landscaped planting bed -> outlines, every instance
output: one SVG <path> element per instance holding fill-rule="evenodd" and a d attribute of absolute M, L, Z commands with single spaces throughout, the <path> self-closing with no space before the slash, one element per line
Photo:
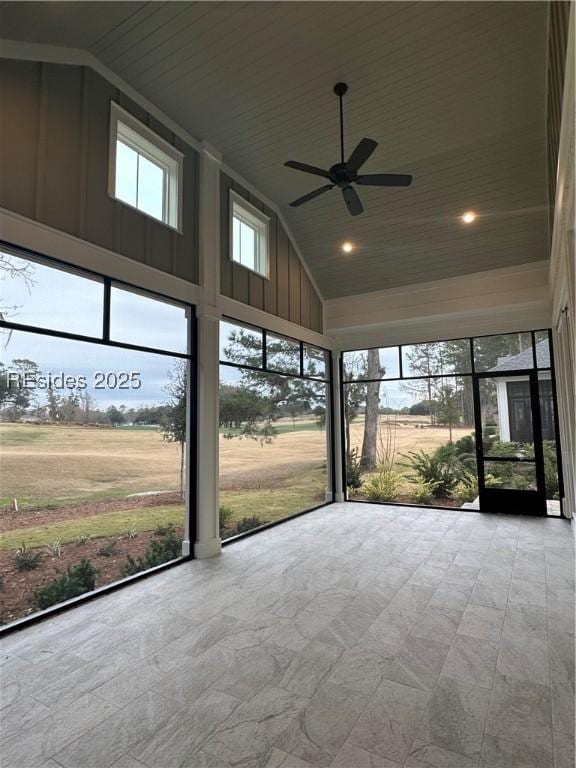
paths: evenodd
<path fill-rule="evenodd" d="M 78 542 L 74 541 L 60 545 L 60 555 L 46 547 L 26 548 L 31 560 L 38 554 L 37 566 L 29 570 L 19 570 L 17 564 L 17 553 L 13 550 L 0 550 L 0 572 L 2 576 L 2 587 L 0 591 L 0 623 L 5 624 L 35 611 L 34 596 L 35 592 L 63 574 L 69 567 L 77 565 L 81 560 L 88 560 L 98 571 L 95 586 L 99 587 L 116 581 L 124 577 L 124 570 L 128 563 L 128 557 L 137 558 L 145 555 L 151 541 L 159 538 L 155 531 L 147 531 L 131 536 L 103 536 Z M 174 532 L 181 540 L 184 529 L 175 528 Z"/>

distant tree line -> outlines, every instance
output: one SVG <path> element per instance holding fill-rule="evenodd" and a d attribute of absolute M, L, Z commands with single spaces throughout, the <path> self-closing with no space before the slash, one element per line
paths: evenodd
<path fill-rule="evenodd" d="M 41 403 L 39 392 L 33 388 L 21 388 L 9 383 L 8 375 L 8 368 L 0 362 L 0 414 L 3 420 L 8 421 L 34 420 L 52 423 L 82 424 L 119 426 L 123 424 L 168 427 L 173 419 L 175 403 L 169 402 L 152 406 L 128 407 L 124 405 L 112 405 L 104 409 L 98 407 L 95 400 L 88 391 L 80 389 L 69 390 L 65 394 L 50 388 L 42 391 L 45 397 Z M 37 363 L 28 359 L 23 358 L 12 360 L 9 370 L 21 375 L 28 374 L 37 375 L 41 373 Z"/>

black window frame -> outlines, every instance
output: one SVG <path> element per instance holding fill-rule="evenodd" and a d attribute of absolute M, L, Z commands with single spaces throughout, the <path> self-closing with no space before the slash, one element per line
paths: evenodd
<path fill-rule="evenodd" d="M 0 238 L 0 250 L 21 258 L 72 274 L 97 280 L 103 282 L 103 318 L 101 336 L 93 336 L 64 332 L 6 320 L 0 316 L 0 329 L 18 331 L 56 338 L 64 339 L 188 360 L 188 392 L 187 429 L 190 436 L 187 446 L 188 463 L 185 514 L 185 521 L 188 525 L 190 544 L 190 552 L 175 559 L 136 574 L 117 580 L 74 598 L 16 620 L 0 628 L 0 636 L 20 629 L 109 593 L 171 567 L 177 566 L 194 559 L 193 545 L 197 532 L 197 425 L 198 407 L 197 398 L 197 353 L 198 345 L 196 307 L 191 303 L 170 297 L 157 291 L 146 289 L 89 268 L 80 267 L 55 257 L 46 255 Z M 111 285 L 173 305 L 182 307 L 186 313 L 186 324 L 188 352 L 184 353 L 110 340 Z"/>
<path fill-rule="evenodd" d="M 370 347 L 362 349 L 345 349 L 340 352 L 338 362 L 340 385 L 340 412 L 341 458 L 344 501 L 356 503 L 375 503 L 387 506 L 398 506 L 398 502 L 369 502 L 364 500 L 348 498 L 346 429 L 345 424 L 345 388 L 347 384 L 367 384 L 375 381 L 384 384 L 393 382 L 420 379 L 438 379 L 470 377 L 474 381 L 477 377 L 489 375 L 491 371 L 477 371 L 475 365 L 474 344 L 475 340 L 519 334 L 530 334 L 532 347 L 532 368 L 514 368 L 493 373 L 500 376 L 533 372 L 537 375 L 540 371 L 550 371 L 554 417 L 555 439 L 560 505 L 560 517 L 548 516 L 548 519 L 565 519 L 562 501 L 564 494 L 561 445 L 560 438 L 553 341 L 551 328 L 536 327 L 528 330 L 474 335 L 476 336 L 447 338 L 402 344 Z M 469 341 L 471 372 L 460 373 L 432 374 L 428 376 L 403 376 L 402 351 L 404 347 L 420 344 L 459 341 Z M 348 379 L 344 377 L 343 355 L 348 352 L 358 352 L 373 349 L 389 349 L 397 346 L 400 366 L 400 377 L 385 377 L 376 379 L 358 378 Z M 547 334 L 550 366 L 538 366 L 536 343 L 536 334 Z M 432 505 L 403 502 L 402 506 L 440 510 L 447 508 Z M 477 462 L 480 462 L 480 447 L 478 443 L 478 416 L 476 402 L 474 406 L 476 427 L 476 448 Z"/>
<path fill-rule="evenodd" d="M 333 503 L 335 499 L 335 476 L 336 460 L 334 440 L 335 429 L 334 408 L 333 356 L 330 350 L 310 342 L 304 341 L 273 330 L 242 321 L 227 315 L 222 315 L 221 322 L 262 333 L 262 367 L 241 364 L 219 359 L 219 365 L 236 369 L 253 371 L 273 376 L 281 376 L 293 379 L 304 380 L 326 384 L 326 414 L 329 421 L 329 432 L 327 436 L 327 462 L 329 463 L 328 484 L 326 492 L 331 498 L 320 504 L 308 509 L 304 509 L 280 519 L 269 522 L 245 532 L 222 540 L 222 546 L 226 546 L 247 537 L 284 523 Z M 299 374 L 283 372 L 268 367 L 267 360 L 267 334 L 293 342 L 299 345 Z M 304 375 L 304 346 L 315 348 L 324 352 L 326 376 L 321 378 Z"/>

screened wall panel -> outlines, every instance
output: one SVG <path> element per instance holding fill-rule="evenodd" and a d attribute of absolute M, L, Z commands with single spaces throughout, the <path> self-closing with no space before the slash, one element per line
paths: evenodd
<path fill-rule="evenodd" d="M 557 459 L 556 412 L 549 330 L 532 331 L 345 352 L 342 356 L 344 431 L 347 495 L 349 499 L 376 502 L 462 507 L 492 511 L 516 512 L 525 510 L 532 514 L 560 515 L 561 481 Z"/>
<path fill-rule="evenodd" d="M 16 251 L 0 250 L 0 519 L 0 623 L 8 623 L 182 556 L 182 543 L 191 495 L 187 477 L 189 392 L 192 370 L 192 307 L 171 302 L 100 276 Z"/>
<path fill-rule="evenodd" d="M 328 411 L 328 353 L 324 350 L 256 328 L 238 324 L 231 320 L 222 322 L 220 328 L 220 426 L 219 449 L 220 487 L 220 536 L 226 539 L 325 503 L 327 499 L 329 458 L 326 423 Z"/>

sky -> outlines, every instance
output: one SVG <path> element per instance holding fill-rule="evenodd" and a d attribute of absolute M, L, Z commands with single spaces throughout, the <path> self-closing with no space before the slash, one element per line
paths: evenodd
<path fill-rule="evenodd" d="M 0 359 L 8 368 L 13 359 L 26 358 L 35 361 L 44 374 L 87 377 L 87 390 L 99 407 L 104 409 L 111 405 L 131 407 L 160 404 L 169 400 L 165 388 L 169 380 L 168 373 L 176 363 L 177 358 L 16 331 L 2 331 Z M 0 269 L 1 289 L 0 305 L 5 318 L 21 323 L 79 334 L 100 336 L 102 327 L 103 286 L 101 282 L 21 259 L 10 254 L 1 254 L 9 257 L 11 263 L 18 267 L 31 263 L 30 280 L 25 280 L 21 275 L 10 277 Z M 187 327 L 184 309 L 113 287 L 111 298 L 111 337 L 115 340 L 178 352 L 185 352 Z M 141 386 L 137 389 L 95 388 L 95 375 L 99 372 L 116 374 L 124 371 L 140 373 Z M 69 389 L 57 389 L 59 394 L 68 394 Z M 113 376 L 103 383 L 115 384 Z M 40 401 L 44 394 L 38 389 Z"/>

